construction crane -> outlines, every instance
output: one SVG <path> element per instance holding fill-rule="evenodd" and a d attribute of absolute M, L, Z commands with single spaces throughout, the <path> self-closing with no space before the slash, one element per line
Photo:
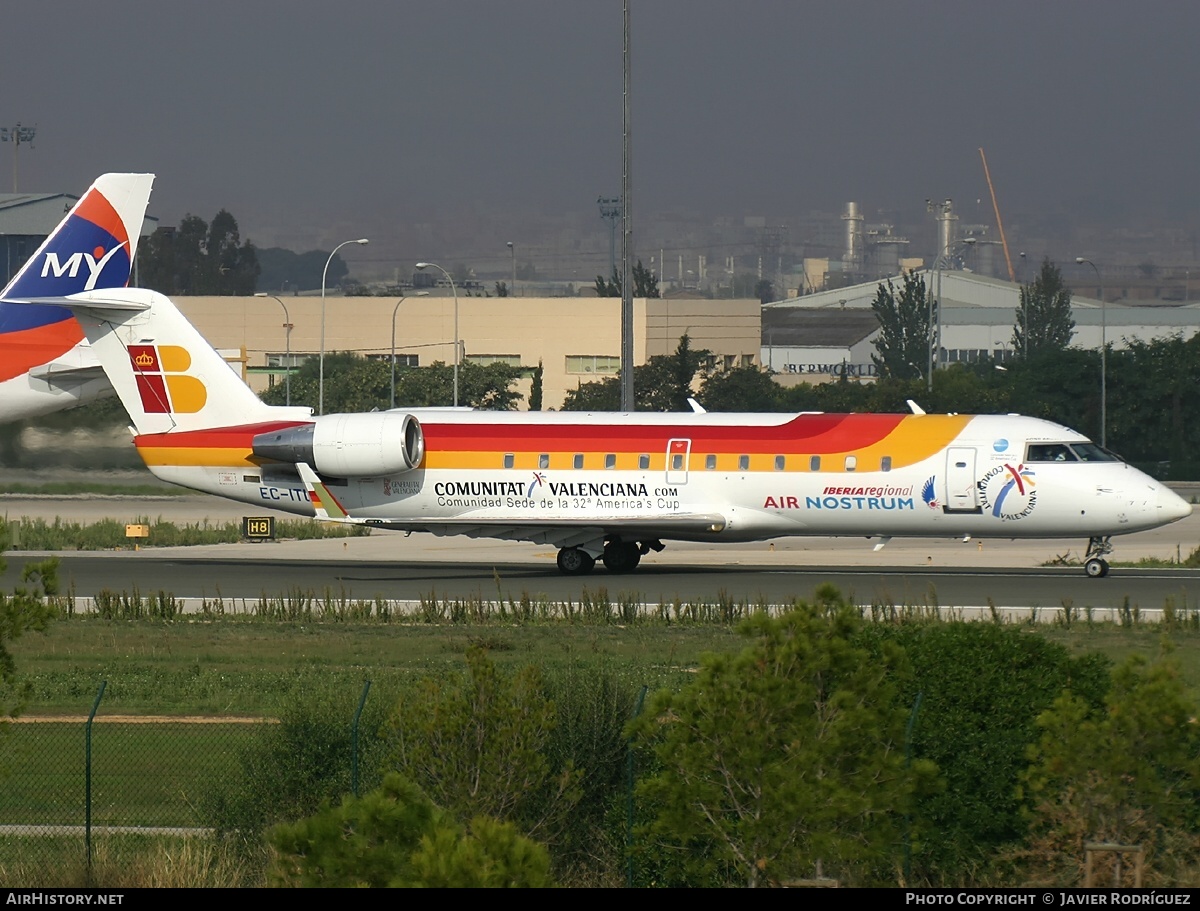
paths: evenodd
<path fill-rule="evenodd" d="M 981 156 L 985 177 L 990 193 L 999 233 L 1010 281 L 1016 284 L 1016 278 L 998 206 L 996 195 L 990 174 L 984 149 L 980 146 L 979 151 Z"/>

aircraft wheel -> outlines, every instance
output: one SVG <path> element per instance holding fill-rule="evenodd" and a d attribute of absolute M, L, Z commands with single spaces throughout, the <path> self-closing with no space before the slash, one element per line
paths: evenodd
<path fill-rule="evenodd" d="M 1085 562 L 1085 573 L 1090 578 L 1098 578 L 1106 576 L 1109 570 L 1109 564 L 1104 559 L 1098 558 L 1091 558 Z"/>
<path fill-rule="evenodd" d="M 602 558 L 606 568 L 612 573 L 623 573 L 632 572 L 640 562 L 641 554 L 638 545 L 634 542 L 622 542 L 614 541 L 605 546 Z"/>
<path fill-rule="evenodd" d="M 584 575 L 591 572 L 595 565 L 595 559 L 581 549 L 575 548 L 563 548 L 558 552 L 557 563 L 559 570 L 565 575 Z"/>

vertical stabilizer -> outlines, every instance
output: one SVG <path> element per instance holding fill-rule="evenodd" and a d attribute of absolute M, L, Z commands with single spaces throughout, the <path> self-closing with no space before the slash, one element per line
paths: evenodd
<path fill-rule="evenodd" d="M 127 286 L 154 178 L 152 174 L 106 174 L 97 179 L 0 294 L 0 401 L 0 419 L 10 420 L 75 404 L 80 398 L 48 384 L 30 382 L 29 372 L 62 361 L 61 366 L 84 367 L 87 359 L 79 354 L 63 360 L 83 340 L 83 332 L 68 309 L 58 306 L 27 306 L 10 302 L 59 297 L 92 290 Z"/>
<path fill-rule="evenodd" d="M 198 430 L 281 420 L 307 420 L 312 412 L 306 407 L 286 408 L 266 405 L 164 295 L 147 289 L 118 289 L 77 294 L 64 301 L 74 312 L 92 348 L 140 434 Z"/>

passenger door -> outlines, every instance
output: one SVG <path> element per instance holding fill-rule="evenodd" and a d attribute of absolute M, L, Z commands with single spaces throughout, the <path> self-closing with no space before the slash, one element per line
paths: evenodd
<path fill-rule="evenodd" d="M 672 439 L 668 441 L 666 452 L 666 483 L 671 484 L 686 484 L 688 479 L 688 464 L 690 456 L 691 439 Z"/>
<path fill-rule="evenodd" d="M 979 504 L 975 470 L 976 452 L 974 448 L 960 447 L 951 447 L 947 452 L 946 475 L 946 496 L 945 511 L 959 513 L 977 513 L 982 510 Z"/>

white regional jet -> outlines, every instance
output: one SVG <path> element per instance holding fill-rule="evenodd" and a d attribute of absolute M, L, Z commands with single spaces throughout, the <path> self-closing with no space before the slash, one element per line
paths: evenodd
<path fill-rule="evenodd" d="M 77 293 L 60 302 L 72 308 L 134 423 L 134 444 L 154 475 L 187 488 L 320 519 L 387 529 L 530 541 L 558 548 L 558 566 L 564 574 L 587 574 L 600 557 L 610 572 L 630 572 L 649 550 L 662 550 L 664 540 L 749 541 L 796 535 L 1033 538 L 1087 537 L 1086 574 L 1105 576 L 1111 536 L 1154 528 L 1189 516 L 1192 507 L 1173 492 L 1070 429 L 1030 417 L 906 414 L 605 414 L 486 412 L 424 409 L 312 417 L 309 409 L 264 405 L 164 296 L 144 289 Z"/>
<path fill-rule="evenodd" d="M 102 368 L 84 341 L 83 332 L 70 311 L 59 306 L 28 306 L 18 303 L 97 289 L 122 288 L 128 284 L 154 178 L 154 174 L 101 174 L 0 294 L 0 424 L 71 407 L 113 392 Z"/>

